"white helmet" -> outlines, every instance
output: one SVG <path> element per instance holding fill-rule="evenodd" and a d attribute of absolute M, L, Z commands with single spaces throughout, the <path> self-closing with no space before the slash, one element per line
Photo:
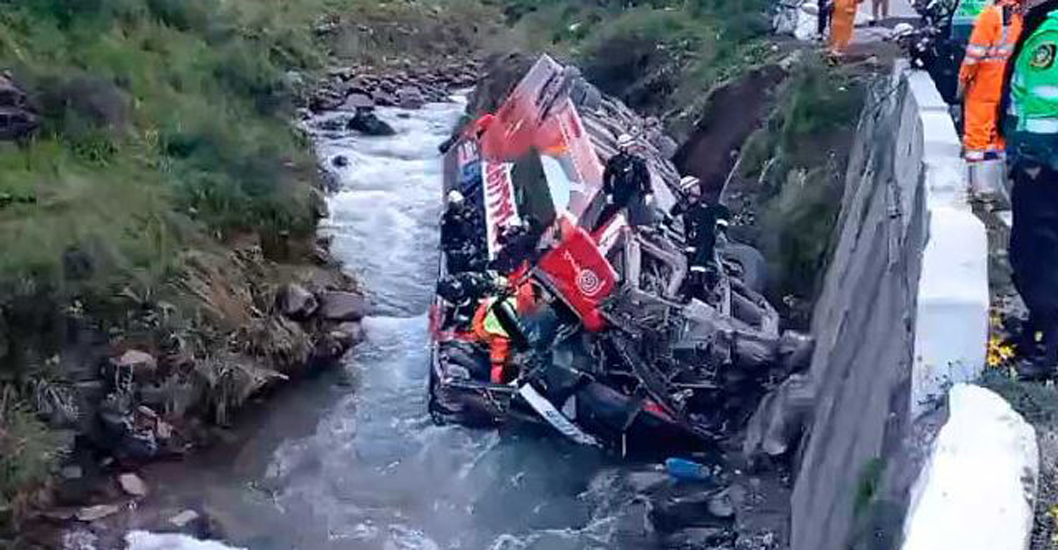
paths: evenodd
<path fill-rule="evenodd" d="M 627 134 L 621 134 L 617 139 L 617 148 L 620 152 L 628 149 L 634 144 L 635 140 L 631 135 Z"/>
<path fill-rule="evenodd" d="M 448 193 L 447 198 L 448 203 L 455 204 L 459 204 L 463 202 L 464 198 L 463 194 L 457 190 L 453 190 Z"/>
<path fill-rule="evenodd" d="M 700 190 L 700 179 L 692 175 L 688 175 L 681 178 L 679 186 L 681 191 L 687 193 L 692 191 L 696 191 Z"/>

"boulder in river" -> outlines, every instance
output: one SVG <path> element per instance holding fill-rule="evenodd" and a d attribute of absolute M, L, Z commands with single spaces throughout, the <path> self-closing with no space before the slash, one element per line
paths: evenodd
<path fill-rule="evenodd" d="M 347 128 L 368 136 L 385 136 L 394 135 L 396 132 L 390 125 L 378 118 L 375 114 L 361 111 L 347 122 Z"/>
<path fill-rule="evenodd" d="M 401 108 L 408 109 L 419 109 L 425 104 L 425 100 L 421 91 L 417 88 L 409 86 L 405 86 L 398 90 L 398 103 Z"/>
<path fill-rule="evenodd" d="M 346 98 L 342 106 L 344 110 L 356 111 L 362 109 L 371 109 L 375 107 L 375 102 L 369 95 L 361 93 L 351 93 Z"/>
<path fill-rule="evenodd" d="M 320 308 L 319 314 L 322 318 L 329 321 L 360 321 L 366 316 L 368 309 L 368 304 L 365 297 L 356 293 L 341 291 L 329 291 L 319 294 Z"/>
<path fill-rule="evenodd" d="M 334 332 L 346 348 L 350 348 L 358 344 L 364 340 L 364 331 L 362 325 L 358 322 L 354 322 L 350 321 L 341 323 Z"/>

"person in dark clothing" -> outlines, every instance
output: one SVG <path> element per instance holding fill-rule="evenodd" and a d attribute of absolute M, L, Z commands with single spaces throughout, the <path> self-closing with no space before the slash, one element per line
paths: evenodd
<path fill-rule="evenodd" d="M 818 4 L 817 25 L 817 33 L 822 40 L 826 41 L 826 34 L 831 15 L 832 5 L 830 0 L 819 0 Z"/>
<path fill-rule="evenodd" d="M 448 271 L 455 273 L 466 271 L 476 271 L 484 268 L 482 255 L 478 242 L 477 225 L 472 206 L 468 206 L 463 196 L 460 192 L 454 190 L 448 193 L 447 205 L 441 221 L 441 247 L 445 254 L 448 261 Z"/>
<path fill-rule="evenodd" d="M 498 239 L 501 248 L 495 260 L 490 264 L 490 268 L 502 274 L 508 274 L 516 270 L 523 262 L 531 259 L 540 236 L 539 232 L 534 231 L 530 223 L 515 222 L 503 229 Z"/>
<path fill-rule="evenodd" d="M 686 291 L 688 298 L 702 298 L 715 279 L 719 268 L 714 261 L 718 230 L 722 231 L 727 227 L 730 216 L 729 210 L 722 205 L 702 200 L 699 179 L 693 176 L 686 176 L 681 181 L 680 186 L 685 198 L 676 205 L 670 213 L 671 217 L 682 216 L 687 247 L 686 252 L 688 263 L 688 284 Z"/>
<path fill-rule="evenodd" d="M 1030 378 L 1047 377 L 1058 374 L 1058 172 L 1050 166 L 1032 166 L 1030 162 L 1020 162 L 1014 165 L 1012 172 L 1014 183 L 1011 196 L 1014 219 L 1010 234 L 1009 257 L 1013 272 L 1013 281 L 1029 312 L 1028 322 L 1024 326 L 1018 347 L 1019 351 L 1027 360 L 1019 369 L 1022 375 Z"/>
<path fill-rule="evenodd" d="M 1058 0 L 1049 0 L 1041 3 L 1034 3 L 1024 18 L 1023 32 L 1007 65 L 999 114 L 1004 118 L 998 128 L 1007 142 L 1008 165 L 1013 183 L 1011 198 L 1013 221 L 1010 238 L 1009 253 L 1013 281 L 1029 312 L 1029 320 L 1024 324 L 1017 347 L 1023 360 L 1018 366 L 1019 373 L 1025 378 L 1046 378 L 1058 375 L 1058 239 L 1058 98 L 1049 92 L 1058 82 L 1058 68 L 1054 62 L 1055 45 L 1058 41 Z"/>
<path fill-rule="evenodd" d="M 618 152 L 607 161 L 603 176 L 603 189 L 606 199 L 606 205 L 597 221 L 599 225 L 603 224 L 623 209 L 628 208 L 635 200 L 642 200 L 649 207 L 653 202 L 652 186 L 649 170 L 644 159 L 631 152 L 634 140 L 629 134 L 623 134 L 618 138 L 617 145 Z"/>

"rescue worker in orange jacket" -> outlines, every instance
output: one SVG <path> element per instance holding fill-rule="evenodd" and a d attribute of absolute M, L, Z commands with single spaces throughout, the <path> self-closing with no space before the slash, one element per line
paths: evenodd
<path fill-rule="evenodd" d="M 480 341 L 489 344 L 490 373 L 490 382 L 496 384 L 507 382 L 506 366 L 509 361 L 512 337 L 500 316 L 504 315 L 515 318 L 533 310 L 537 302 L 535 292 L 529 282 L 518 287 L 515 296 L 506 297 L 501 303 L 495 296 L 481 300 L 472 322 L 473 332 Z"/>
<path fill-rule="evenodd" d="M 959 95 L 964 97 L 964 131 L 963 142 L 965 159 L 970 162 L 983 161 L 989 153 L 997 155 L 1004 150 L 1005 145 L 999 133 L 997 123 L 1007 63 L 1021 34 L 1023 25 L 1022 12 L 1023 0 L 996 0 L 993 4 L 984 9 L 976 19 L 959 75 Z"/>
<path fill-rule="evenodd" d="M 834 0 L 831 15 L 831 26 L 829 46 L 832 55 L 837 56 L 843 55 L 852 39 L 856 15 L 859 5 L 864 0 Z"/>

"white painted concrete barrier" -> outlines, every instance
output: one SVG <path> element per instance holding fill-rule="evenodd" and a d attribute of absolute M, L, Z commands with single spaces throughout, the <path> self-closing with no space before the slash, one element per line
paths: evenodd
<path fill-rule="evenodd" d="M 990 391 L 976 386 L 961 384 L 951 390 L 949 400 L 950 417 L 938 435 L 927 462 L 911 492 L 911 507 L 905 520 L 903 550 L 1023 550 L 1027 547 L 1032 527 L 1039 466 L 1037 444 L 1034 431 L 1002 398 Z"/>
<path fill-rule="evenodd" d="M 987 234 L 984 225 L 971 213 L 966 166 L 960 155 L 960 143 L 946 105 L 926 72 L 910 71 L 907 77 L 910 92 L 901 126 L 901 143 L 905 142 L 912 158 L 921 150 L 921 187 L 928 213 L 928 240 L 924 248 L 915 317 L 914 361 L 912 374 L 911 417 L 916 418 L 940 405 L 948 389 L 954 384 L 976 380 L 984 369 L 988 334 L 989 291 Z M 906 136 L 908 131 L 919 135 Z"/>
<path fill-rule="evenodd" d="M 905 521 L 903 550 L 1026 550 L 1032 530 L 1038 471 L 1038 452 L 1035 431 L 999 395 L 967 383 L 978 379 L 984 369 L 988 337 L 989 290 L 987 233 L 983 224 L 970 210 L 968 171 L 960 155 L 960 145 L 952 120 L 931 79 L 924 72 L 911 72 L 907 77 L 910 92 L 901 123 L 901 144 L 907 141 L 907 163 L 921 150 L 921 180 L 928 219 L 928 237 L 924 247 L 915 315 L 910 413 L 913 421 L 942 405 L 947 395 L 949 418 L 941 430 L 911 493 L 911 504 Z M 897 174 L 912 168 L 897 166 Z"/>

